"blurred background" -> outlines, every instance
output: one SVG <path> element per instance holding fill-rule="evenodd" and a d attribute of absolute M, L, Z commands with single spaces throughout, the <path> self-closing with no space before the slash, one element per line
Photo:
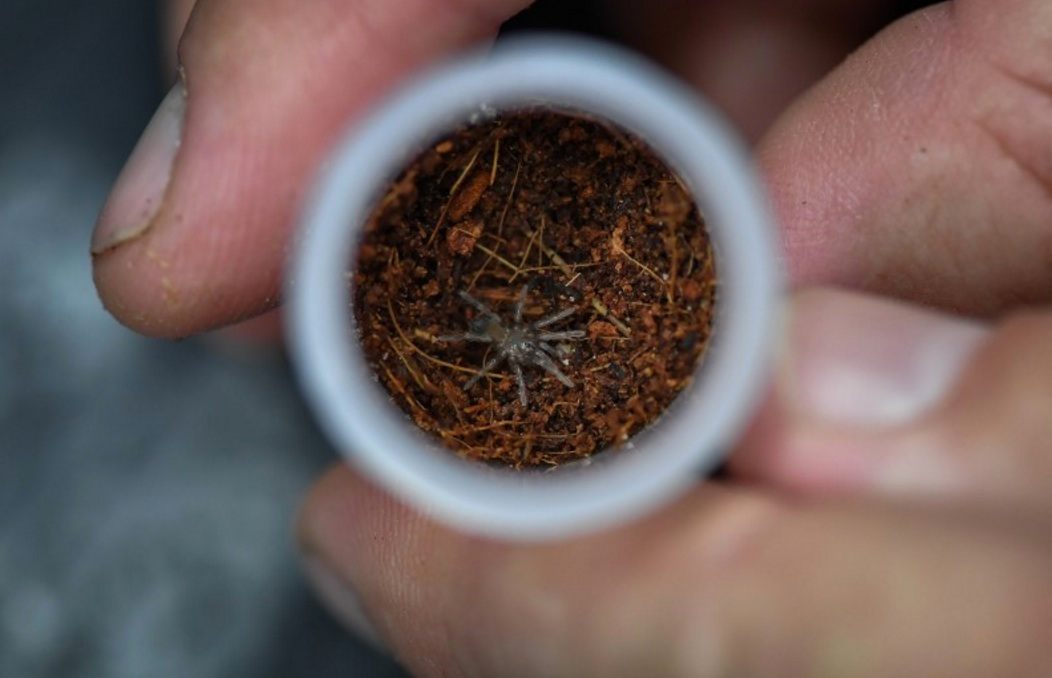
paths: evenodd
<path fill-rule="evenodd" d="M 88 242 L 93 222 L 120 167 L 166 89 L 160 56 L 159 7 L 143 0 L 42 1 L 6 0 L 0 10 L 0 377 L 0 676 L 162 677 L 402 675 L 392 664 L 350 638 L 316 603 L 299 573 L 291 527 L 299 501 L 312 479 L 335 457 L 304 409 L 280 351 L 260 344 L 237 345 L 218 336 L 182 342 L 148 341 L 121 327 L 102 309 L 92 285 Z"/>
<path fill-rule="evenodd" d="M 395 665 L 351 638 L 315 602 L 298 570 L 291 528 L 297 506 L 310 481 L 336 457 L 305 411 L 279 348 L 212 335 L 180 343 L 144 339 L 122 328 L 101 308 L 92 285 L 88 242 L 94 219 L 116 174 L 166 89 L 162 6 L 140 0 L 5 0 L 0 15 L 0 676 L 159 677 L 163 676 L 401 676 Z M 545 1 L 514 21 L 505 31 L 555 26 L 619 37 L 669 64 L 720 63 L 721 54 L 740 53 L 738 83 L 756 83 L 749 68 L 778 86 L 726 87 L 717 68 L 681 69 L 681 74 L 711 93 L 753 140 L 784 104 L 887 18 L 918 3 L 876 3 L 844 32 L 834 0 L 813 3 L 824 8 L 803 30 L 848 36 L 806 53 L 794 50 L 806 67 L 795 81 L 774 69 L 784 57 L 760 29 L 749 41 L 684 41 L 683 32 L 694 29 L 694 2 L 610 3 Z M 723 12 L 731 23 L 735 13 L 789 4 L 751 0 Z"/>

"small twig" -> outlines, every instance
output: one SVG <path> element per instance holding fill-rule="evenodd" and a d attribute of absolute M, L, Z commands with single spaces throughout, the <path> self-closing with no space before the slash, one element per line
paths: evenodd
<path fill-rule="evenodd" d="M 406 356 L 400 351 L 390 336 L 386 337 L 388 343 L 402 362 L 411 376 L 420 388 L 426 391 L 434 391 L 434 387 L 426 378 L 421 376 L 413 367 Z"/>
<path fill-rule="evenodd" d="M 684 182 L 682 178 L 676 173 L 672 172 L 672 176 L 674 180 L 679 187 L 688 198 L 692 197 L 692 192 Z"/>
<path fill-rule="evenodd" d="M 489 184 L 491 186 L 495 183 L 497 174 L 498 162 L 500 147 L 500 139 L 499 136 L 496 140 L 494 147 L 494 151 Z"/>
<path fill-rule="evenodd" d="M 590 303 L 596 311 L 603 317 L 609 319 L 612 324 L 627 337 L 631 335 L 631 329 L 610 312 L 609 308 L 601 301 L 597 298 L 593 298 Z"/>
<path fill-rule="evenodd" d="M 454 226 L 452 231 L 458 232 L 473 239 L 477 240 L 478 237 L 481 237 L 481 234 L 477 235 L 458 226 Z M 476 246 L 478 246 L 477 243 L 476 241 Z"/>
<path fill-rule="evenodd" d="M 437 337 L 430 333 L 424 330 L 417 328 L 413 329 L 413 336 L 423 339 L 431 343 L 439 343 Z"/>
<path fill-rule="evenodd" d="M 451 188 L 450 187 L 449 196 L 452 197 L 463 182 L 476 162 L 482 148 L 477 148 Z"/>
<path fill-rule="evenodd" d="M 463 182 L 474 165 L 481 151 L 481 148 L 477 148 L 471 158 L 454 183 L 449 192 L 449 198 L 442 210 L 436 223 L 431 232 L 430 236 L 426 242 L 425 247 L 429 247 L 435 238 L 442 225 L 443 225 L 453 197 L 457 190 Z"/>
<path fill-rule="evenodd" d="M 395 390 L 405 398 L 408 403 L 426 417 L 428 417 L 428 413 L 413 397 L 405 388 L 403 384 L 395 377 L 386 364 L 380 363 L 392 386 Z"/>
<path fill-rule="evenodd" d="M 498 222 L 497 234 L 502 235 L 505 220 L 516 190 L 522 165 L 521 158 L 517 164 L 511 187 L 509 191 L 508 198 L 502 211 L 501 216 Z"/>
<path fill-rule="evenodd" d="M 502 240 L 501 238 L 506 217 L 512 201 L 518 182 L 522 164 L 521 158 L 517 164 L 511 187 L 498 223 L 496 238 Z M 469 291 L 473 289 L 479 278 L 482 275 L 494 258 L 493 256 L 489 256 L 479 269 L 475 273 L 467 288 Z"/>
<path fill-rule="evenodd" d="M 441 227 L 444 224 L 447 212 L 449 208 L 449 203 L 448 201 L 440 213 L 439 218 L 433 228 L 425 245 L 426 247 L 430 246 Z"/>
<path fill-rule="evenodd" d="M 506 259 L 493 250 L 483 245 L 476 243 L 477 248 L 487 254 L 492 258 L 516 273 L 519 273 L 519 269 L 517 266 Z"/>
<path fill-rule="evenodd" d="M 463 452 L 471 452 L 481 449 L 476 446 L 470 444 L 454 435 L 450 431 L 441 429 L 436 431 L 437 434 L 444 439 L 452 440 L 461 446 Z"/>
<path fill-rule="evenodd" d="M 398 322 L 394 313 L 393 306 L 390 299 L 387 300 L 387 305 L 391 321 L 396 331 L 405 344 L 426 359 L 438 365 L 451 369 L 473 375 L 479 374 L 478 370 L 468 368 L 441 360 L 432 356 L 420 348 L 408 338 Z"/>
<path fill-rule="evenodd" d="M 572 276 L 573 272 L 568 263 L 555 251 L 546 244 L 541 236 L 536 239 L 539 246 L 554 264 L 556 264 L 559 268 L 568 278 Z M 532 237 L 535 234 L 526 228 L 526 233 Z M 545 222 L 542 217 L 542 229 Z"/>
<path fill-rule="evenodd" d="M 639 267 L 655 279 L 661 286 L 666 286 L 667 282 L 651 269 L 641 262 L 640 262 L 633 257 L 619 245 L 615 245 L 614 250 L 624 256 L 630 261 Z"/>
<path fill-rule="evenodd" d="M 537 233 L 535 232 L 529 239 L 525 250 L 521 258 L 516 271 L 509 280 L 509 284 L 515 281 L 516 277 L 523 272 L 523 267 L 525 264 L 530 252 L 532 249 Z M 543 216 L 542 218 L 542 225 L 543 223 Z"/>
<path fill-rule="evenodd" d="M 519 269 L 522 274 L 534 272 L 557 270 L 563 271 L 563 267 L 558 265 L 549 265 L 545 266 L 539 266 L 527 267 Z M 592 268 L 604 265 L 603 263 L 594 263 L 569 264 L 572 271 L 576 271 L 583 268 Z M 568 286 L 581 275 L 578 271 L 566 284 Z"/>
<path fill-rule="evenodd" d="M 683 235 L 679 234 L 678 236 L 683 242 L 689 252 L 688 264 L 686 270 L 683 274 L 683 278 L 689 278 L 693 270 L 696 257 L 693 248 Z"/>
<path fill-rule="evenodd" d="M 491 239 L 495 242 L 502 245 L 507 244 L 507 240 L 495 234 L 490 233 L 483 231 L 480 235 L 480 237 L 485 236 Z"/>
<path fill-rule="evenodd" d="M 631 365 L 637 359 L 648 351 L 650 347 L 643 347 L 631 356 L 625 363 Z"/>
<path fill-rule="evenodd" d="M 450 398 L 443 392 L 443 396 L 453 409 L 456 417 L 461 426 L 466 426 L 466 423 L 460 409 L 457 405 L 455 401 Z"/>
<path fill-rule="evenodd" d="M 546 225 L 546 217 L 542 214 L 541 220 L 541 224 L 538 233 L 538 238 L 543 239 L 543 237 Z M 537 265 L 540 266 L 543 264 L 542 253 L 541 249 L 538 247 L 537 256 Z"/>
<path fill-rule="evenodd" d="M 532 449 L 532 445 L 533 441 L 532 437 L 528 436 L 525 443 L 523 450 L 521 454 L 520 462 L 525 462 L 528 458 Z"/>
<path fill-rule="evenodd" d="M 494 398 L 493 389 L 493 381 L 488 379 L 487 380 L 488 394 L 489 412 L 489 416 L 491 424 L 494 420 L 495 414 L 495 410 L 494 406 L 496 402 Z"/>
<path fill-rule="evenodd" d="M 490 424 L 472 427 L 467 429 L 468 432 L 474 433 L 510 426 L 523 426 L 528 424 L 530 422 L 511 420 L 501 421 L 491 422 Z"/>
<path fill-rule="evenodd" d="M 677 277 L 679 265 L 678 239 L 676 232 L 670 232 L 669 236 L 666 241 L 666 245 L 669 250 L 670 267 L 668 283 L 666 287 L 669 304 L 675 305 L 675 294 L 677 283 Z"/>

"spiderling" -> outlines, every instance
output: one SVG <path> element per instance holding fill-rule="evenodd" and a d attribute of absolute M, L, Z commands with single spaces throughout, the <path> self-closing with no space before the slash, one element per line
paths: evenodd
<path fill-rule="evenodd" d="M 529 282 L 521 288 L 515 307 L 513 321 L 509 326 L 494 311 L 465 291 L 459 291 L 460 298 L 479 312 L 479 316 L 470 323 L 467 332 L 437 337 L 441 342 L 472 342 L 492 344 L 497 354 L 485 361 L 479 372 L 464 384 L 464 390 L 469 390 L 502 362 L 507 361 L 517 380 L 519 401 L 524 408 L 527 404 L 527 391 L 523 370 L 524 366 L 534 366 L 543 369 L 567 387 L 574 387 L 573 381 L 561 371 L 553 358 L 559 358 L 558 350 L 549 342 L 581 340 L 586 336 L 586 332 L 579 330 L 552 331 L 547 329 L 570 316 L 577 310 L 571 306 L 533 322 L 523 322 L 523 313 L 530 286 Z"/>

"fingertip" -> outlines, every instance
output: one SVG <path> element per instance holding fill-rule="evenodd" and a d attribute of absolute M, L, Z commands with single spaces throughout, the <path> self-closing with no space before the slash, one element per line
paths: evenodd
<path fill-rule="evenodd" d="M 304 500 L 297 521 L 297 532 L 305 545 L 315 550 L 329 550 L 338 546 L 350 534 L 372 520 L 373 516 L 399 509 L 389 497 L 364 480 L 345 464 L 339 463 L 330 467 L 311 488 Z"/>
<path fill-rule="evenodd" d="M 938 404 L 954 384 L 971 355 L 986 338 L 989 330 L 977 322 L 869 295 L 821 289 L 800 295 L 793 303 L 790 318 L 786 364 L 780 372 L 779 391 L 782 401 L 798 416 L 840 427 L 863 430 L 886 429 L 916 421 Z"/>
<path fill-rule="evenodd" d="M 198 1 L 179 48 L 184 79 L 166 98 L 135 149 L 104 208 L 92 242 L 95 281 L 105 306 L 126 326 L 153 336 L 185 336 L 248 318 L 276 305 L 291 233 L 313 172 L 342 129 L 412 70 L 491 35 L 502 21 L 527 4 L 524 0 L 476 0 L 435 4 L 426 0 L 292 3 L 276 0 L 242 3 Z"/>
<path fill-rule="evenodd" d="M 820 422 L 799 419 L 780 397 L 772 392 L 755 417 L 728 461 L 732 473 L 737 477 L 805 495 L 815 494 L 828 495 L 850 494 L 867 487 L 874 476 L 883 455 L 879 437 L 863 438 L 852 432 L 825 426 Z"/>
<path fill-rule="evenodd" d="M 296 532 L 308 575 L 323 602 L 345 625 L 367 641 L 385 649 L 411 667 L 438 666 L 453 671 L 458 665 L 454 653 L 464 648 L 454 648 L 448 640 L 465 630 L 451 625 L 465 624 L 471 612 L 464 604 L 466 590 L 477 583 L 471 569 L 478 561 L 464 555 L 471 540 L 434 524 L 379 489 L 342 463 L 331 468 L 310 490 L 297 517 Z"/>
<path fill-rule="evenodd" d="M 339 463 L 330 468 L 310 490 L 302 505 L 297 521 L 297 533 L 305 549 L 322 555 L 328 560 L 334 562 L 341 571 L 358 571 L 367 559 L 378 558 L 385 561 L 390 555 L 379 551 L 389 544 L 408 541 L 411 534 L 420 528 L 421 518 L 416 513 L 370 483 L 345 464 Z"/>
<path fill-rule="evenodd" d="M 978 323 L 868 295 L 818 288 L 799 293 L 792 299 L 780 363 L 770 395 L 730 463 L 737 473 L 808 492 L 841 492 L 875 488 L 886 481 L 885 472 L 898 459 L 916 455 L 918 448 L 932 445 L 925 426 L 954 391 L 973 354 L 987 338 L 988 330 Z M 931 476 L 939 470 L 931 464 L 913 471 Z"/>
<path fill-rule="evenodd" d="M 297 517 L 295 529 L 300 556 L 305 575 L 323 604 L 347 629 L 379 651 L 386 651 L 386 645 L 372 620 L 356 582 L 359 561 L 351 559 L 371 555 L 359 553 L 360 547 L 348 550 L 347 544 L 359 544 L 361 536 L 361 526 L 369 521 L 376 507 L 383 503 L 384 497 L 376 494 L 342 463 L 328 470 L 309 492 Z"/>
<path fill-rule="evenodd" d="M 265 283 L 265 289 L 259 289 L 260 280 L 239 276 L 236 268 L 227 269 L 231 278 L 217 283 L 214 279 L 212 255 L 186 253 L 180 244 L 168 241 L 160 230 L 147 233 L 116 248 L 93 257 L 92 278 L 102 305 L 116 320 L 130 329 L 149 337 L 179 339 L 254 318 L 276 307 L 280 302 L 278 274 Z"/>

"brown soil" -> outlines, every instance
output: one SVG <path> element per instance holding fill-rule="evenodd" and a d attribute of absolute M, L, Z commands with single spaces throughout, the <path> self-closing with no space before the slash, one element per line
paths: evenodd
<path fill-rule="evenodd" d="M 604 123 L 548 110 L 530 110 L 462 128 L 428 148 L 398 177 L 371 217 L 355 270 L 355 309 L 362 345 L 382 384 L 412 420 L 463 457 L 516 467 L 551 466 L 586 457 L 625 440 L 656 419 L 688 384 L 710 337 L 717 289 L 712 248 L 703 222 L 686 189 L 641 141 Z M 543 331 L 584 331 L 585 337 L 550 341 L 558 368 L 574 386 L 567 386 L 536 364 L 523 363 L 528 402 L 523 408 L 511 363 L 503 361 L 466 391 L 465 386 L 500 350 L 498 344 L 451 340 L 469 330 L 499 339 L 513 324 L 515 303 L 525 284 L 529 285 L 523 321 L 533 321 L 572 306 L 576 312 Z M 463 290 L 492 309 L 502 322 L 495 323 L 459 295 Z"/>

